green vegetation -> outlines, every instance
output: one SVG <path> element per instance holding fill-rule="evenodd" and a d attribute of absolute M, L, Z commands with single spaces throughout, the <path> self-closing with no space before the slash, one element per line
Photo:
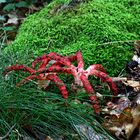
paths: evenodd
<path fill-rule="evenodd" d="M 88 66 L 94 63 L 99 63 L 103 65 L 107 70 L 110 75 L 117 75 L 121 71 L 125 64 L 127 60 L 131 58 L 132 48 L 132 43 L 124 42 L 123 41 L 136 40 L 139 39 L 140 35 L 139 24 L 140 26 L 140 1 L 136 0 L 130 1 L 132 0 L 90 0 L 86 2 L 83 2 L 72 8 L 62 9 L 58 12 L 54 12 L 60 4 L 67 5 L 69 1 L 59 0 L 52 3 L 48 6 L 39 12 L 28 17 L 22 25 L 20 29 L 16 39 L 13 44 L 5 49 L 8 50 L 13 51 L 21 54 L 26 51 L 30 52 L 33 55 L 39 56 L 41 54 L 50 52 L 54 51 L 66 55 L 71 54 L 75 52 L 80 49 L 82 51 L 86 65 Z M 116 41 L 122 41 L 122 43 L 116 43 L 112 44 L 104 45 L 104 43 L 109 42 L 113 42 Z"/>
<path fill-rule="evenodd" d="M 39 12 L 29 16 L 28 17 L 21 26 L 15 41 L 3 51 L 0 54 L 0 62 L 1 66 L 0 71 L 0 82 L 1 80 L 0 89 L 1 92 L 0 97 L 1 100 L 0 105 L 0 137 L 7 133 L 10 128 L 14 125 L 13 131 L 9 134 L 9 139 L 14 140 L 23 137 L 27 135 L 27 127 L 32 127 L 34 132 L 37 134 L 43 134 L 58 138 L 58 136 L 64 136 L 64 139 L 81 139 L 85 140 L 86 139 L 76 126 L 78 125 L 85 124 L 92 127 L 97 132 L 107 135 L 110 139 L 114 139 L 110 136 L 109 136 L 98 122 L 101 122 L 100 118 L 96 116 L 87 100 L 87 94 L 79 93 L 74 94 L 70 92 L 69 98 L 67 102 L 61 97 L 60 93 L 52 83 L 51 84 L 52 88 L 47 92 L 37 89 L 35 83 L 31 82 L 19 88 L 15 87 L 15 84 L 25 77 L 18 72 L 14 72 L 5 78 L 2 75 L 2 71 L 8 66 L 17 63 L 30 65 L 32 60 L 36 57 L 42 54 L 54 51 L 66 55 L 73 54 L 79 49 L 82 51 L 86 67 L 95 63 L 99 63 L 103 65 L 111 76 L 117 75 L 123 68 L 127 60 L 131 59 L 133 45 L 133 40 L 138 40 L 140 36 L 140 31 L 139 27 L 140 23 L 140 0 L 87 0 L 82 2 L 74 7 L 67 7 L 69 2 L 68 0 L 56 0 L 50 4 Z M 68 77 L 65 82 L 67 86 L 70 90 L 71 77 Z M 61 5 L 68 8 L 59 8 L 62 10 L 57 10 Z M 77 100 L 85 103 L 86 104 L 78 103 Z M 105 44 L 108 42 L 115 42 L 113 43 Z"/>

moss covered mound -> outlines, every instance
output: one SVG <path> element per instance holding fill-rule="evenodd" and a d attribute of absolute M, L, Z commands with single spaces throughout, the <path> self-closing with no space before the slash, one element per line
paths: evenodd
<path fill-rule="evenodd" d="M 94 63 L 98 63 L 102 64 L 106 68 L 110 75 L 117 75 L 121 70 L 124 66 L 127 60 L 131 58 L 132 49 L 133 45 L 130 43 L 115 43 L 111 45 L 103 45 L 104 43 L 109 42 L 117 41 L 136 40 L 140 38 L 140 27 L 139 29 L 140 21 L 140 0 L 88 0 L 80 3 L 73 7 L 68 6 L 69 1 L 65 0 L 56 0 L 36 14 L 29 16 L 22 25 L 20 29 L 16 39 L 12 45 L 6 48 L 6 52 L 10 50 L 17 52 L 21 54 L 25 51 L 32 52 L 38 56 L 44 53 L 52 52 L 53 51 L 66 55 L 74 53 L 78 50 L 82 51 L 86 67 Z"/>

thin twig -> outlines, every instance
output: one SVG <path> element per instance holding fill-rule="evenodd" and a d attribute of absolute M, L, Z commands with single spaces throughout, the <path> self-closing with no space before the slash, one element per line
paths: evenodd
<path fill-rule="evenodd" d="M 125 81 L 129 78 L 123 77 L 111 77 L 113 81 L 114 82 L 121 81 Z"/>
<path fill-rule="evenodd" d="M 130 43 L 128 42 L 135 42 L 137 40 L 127 40 L 123 41 L 116 41 L 108 42 L 101 44 L 96 45 L 99 46 L 112 44 L 122 43 L 126 42 Z"/>
<path fill-rule="evenodd" d="M 0 137 L 0 140 L 3 140 L 9 136 L 16 124 L 14 124 L 9 130 L 3 137 Z"/>

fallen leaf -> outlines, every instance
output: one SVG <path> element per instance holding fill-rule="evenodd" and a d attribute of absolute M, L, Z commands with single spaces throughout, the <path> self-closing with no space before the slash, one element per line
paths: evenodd
<path fill-rule="evenodd" d="M 3 25 L 6 26 L 13 26 L 13 25 L 17 26 L 19 24 L 18 19 L 17 17 L 12 17 L 14 18 L 9 18 L 8 21 Z"/>

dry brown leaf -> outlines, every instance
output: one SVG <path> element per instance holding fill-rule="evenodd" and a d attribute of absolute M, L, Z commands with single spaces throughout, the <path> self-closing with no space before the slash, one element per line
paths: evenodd
<path fill-rule="evenodd" d="M 133 132 L 137 129 L 139 133 L 138 134 L 136 138 L 134 139 L 132 140 L 135 140 L 137 138 L 139 138 L 140 132 L 140 93 L 133 102 L 136 104 L 132 106 L 134 107 L 129 106 L 124 108 L 122 112 L 121 113 L 116 115 L 117 114 L 110 114 L 110 116 L 104 118 L 106 119 L 104 123 L 103 124 L 103 125 L 110 133 L 114 135 L 119 139 L 121 140 L 128 139 L 131 137 Z M 124 103 L 126 102 L 118 102 L 117 108 L 119 109 L 120 108 L 121 110 L 121 106 L 124 105 L 122 106 L 128 106 Z M 119 104 L 121 104 L 123 105 L 121 105 Z"/>
<path fill-rule="evenodd" d="M 123 82 L 126 86 L 130 86 L 134 88 L 135 91 L 140 91 L 140 81 L 128 80 L 127 81 L 123 81 Z"/>
<path fill-rule="evenodd" d="M 44 89 L 48 87 L 50 83 L 50 80 L 38 80 L 37 83 L 39 89 Z"/>
<path fill-rule="evenodd" d="M 135 91 L 140 91 L 140 81 L 132 80 L 134 79 L 130 80 L 132 79 L 129 80 L 128 78 L 124 77 L 112 77 L 112 80 L 115 82 L 121 81 L 127 86 L 133 87 Z"/>
<path fill-rule="evenodd" d="M 6 26 L 14 26 L 12 25 L 17 26 L 19 24 L 18 19 L 17 17 L 12 17 L 8 19 L 8 21 L 3 25 Z"/>

